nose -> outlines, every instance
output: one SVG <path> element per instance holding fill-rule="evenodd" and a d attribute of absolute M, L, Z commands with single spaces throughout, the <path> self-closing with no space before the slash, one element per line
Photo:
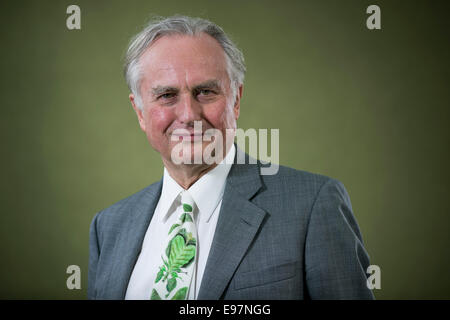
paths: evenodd
<path fill-rule="evenodd" d="M 194 126 L 194 121 L 201 121 L 201 107 L 197 101 L 196 101 L 192 95 L 188 94 L 182 95 L 178 105 L 176 109 L 176 113 L 178 120 L 182 123 Z"/>

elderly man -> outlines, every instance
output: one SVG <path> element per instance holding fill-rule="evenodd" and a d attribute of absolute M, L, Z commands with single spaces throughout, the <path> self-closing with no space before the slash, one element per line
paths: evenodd
<path fill-rule="evenodd" d="M 164 167 L 163 179 L 100 212 L 93 219 L 90 231 L 90 253 L 88 298 L 96 299 L 372 299 L 373 295 L 366 285 L 366 271 L 369 261 L 356 220 L 353 215 L 349 198 L 342 184 L 334 179 L 281 166 L 275 175 L 261 175 L 261 162 L 252 163 L 246 154 L 244 164 L 236 163 L 237 156 L 244 154 L 232 143 L 239 115 L 245 69 L 243 55 L 220 27 L 204 19 L 175 16 L 153 21 L 132 40 L 126 55 L 125 74 L 131 92 L 129 97 L 141 127 L 153 149 L 160 153 Z M 215 131 L 214 138 L 204 136 L 208 130 Z M 213 156 L 217 161 L 206 161 Z"/>

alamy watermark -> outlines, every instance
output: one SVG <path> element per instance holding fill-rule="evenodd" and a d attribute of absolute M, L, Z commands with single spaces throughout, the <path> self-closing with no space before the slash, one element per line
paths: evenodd
<path fill-rule="evenodd" d="M 71 15 L 66 18 L 66 27 L 70 30 L 81 30 L 81 10 L 79 6 L 74 4 L 67 6 L 66 13 Z M 370 30 L 381 30 L 381 8 L 377 5 L 369 5 L 366 10 L 366 13 L 371 15 L 366 19 L 366 27 Z"/>
<path fill-rule="evenodd" d="M 369 5 L 366 10 L 366 14 L 372 14 L 367 18 L 366 23 L 366 27 L 370 30 L 380 30 L 381 28 L 381 10 L 379 6 L 377 5 Z"/>
<path fill-rule="evenodd" d="M 81 28 L 81 10 L 79 6 L 77 5 L 69 5 L 66 10 L 66 13 L 71 15 L 67 17 L 66 22 L 66 27 L 70 30 L 80 30 Z"/>
<path fill-rule="evenodd" d="M 222 131 L 215 128 L 211 128 L 203 131 L 202 125 L 202 121 L 194 121 L 194 131 L 182 128 L 174 130 L 171 135 L 171 141 L 176 143 L 171 152 L 171 158 L 172 162 L 178 165 L 183 164 L 218 164 L 222 162 L 229 164 L 233 163 L 235 159 L 231 159 L 232 163 L 227 163 L 227 159 L 224 156 L 224 148 L 233 144 L 235 137 L 238 145 L 245 148 L 247 137 L 249 142 L 249 153 L 254 155 L 258 153 L 258 158 L 263 159 L 269 162 L 267 166 L 261 167 L 261 175 L 273 175 L 277 173 L 279 168 L 279 129 L 270 129 L 270 156 L 268 153 L 268 146 L 269 142 L 268 129 L 261 129 L 257 130 L 252 128 L 246 130 L 240 129 L 225 129 L 225 138 Z M 236 164 L 246 164 L 246 158 L 244 153 L 237 153 Z M 256 159 L 249 157 L 248 159 L 249 163 L 256 163 Z"/>
<path fill-rule="evenodd" d="M 77 265 L 71 265 L 67 267 L 66 272 L 66 273 L 71 275 L 66 279 L 66 285 L 69 290 L 80 289 L 81 289 L 81 270 L 79 266 Z"/>
<path fill-rule="evenodd" d="M 367 278 L 367 283 L 366 281 L 367 288 L 371 290 L 376 289 L 381 289 L 381 270 L 379 266 L 377 265 L 369 265 L 366 271 L 366 273 L 371 275 Z"/>
<path fill-rule="evenodd" d="M 66 268 L 66 273 L 71 275 L 66 279 L 66 285 L 69 290 L 81 289 L 81 268 L 77 265 L 71 265 Z M 366 281 L 367 288 L 371 290 L 376 289 L 381 289 L 381 268 L 377 265 L 369 265 L 366 270 L 366 273 L 369 275 Z"/>

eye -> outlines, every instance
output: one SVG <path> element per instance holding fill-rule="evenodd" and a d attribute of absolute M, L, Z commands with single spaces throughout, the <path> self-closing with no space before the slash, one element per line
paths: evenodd
<path fill-rule="evenodd" d="M 158 96 L 158 99 L 170 99 L 174 97 L 175 97 L 175 93 L 163 93 L 165 94 L 160 94 L 162 95 Z"/>
<path fill-rule="evenodd" d="M 202 96 L 210 95 L 214 93 L 212 90 L 208 89 L 202 89 L 200 90 L 199 91 L 199 95 L 204 95 Z"/>

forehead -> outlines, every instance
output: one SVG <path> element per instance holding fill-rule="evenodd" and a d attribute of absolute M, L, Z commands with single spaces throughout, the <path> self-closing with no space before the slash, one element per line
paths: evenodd
<path fill-rule="evenodd" d="M 192 83 L 199 82 L 209 79 L 223 80 L 228 77 L 226 69 L 226 65 L 225 52 L 217 41 L 209 35 L 203 33 L 195 36 L 183 35 L 176 35 L 164 36 L 155 41 L 144 53 L 140 58 L 140 62 L 143 82 L 148 82 L 152 84 L 175 85 L 182 85 L 182 83 Z"/>

